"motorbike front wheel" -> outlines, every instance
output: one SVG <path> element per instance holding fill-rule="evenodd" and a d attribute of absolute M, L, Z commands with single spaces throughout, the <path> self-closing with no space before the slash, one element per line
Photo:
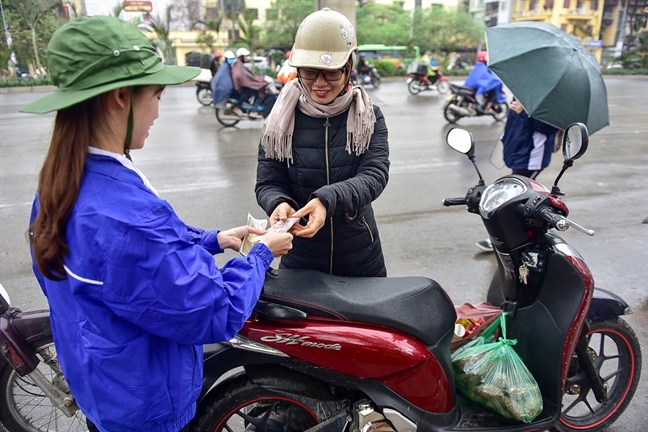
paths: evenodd
<path fill-rule="evenodd" d="M 211 89 L 205 88 L 201 88 L 196 92 L 196 97 L 199 103 L 204 106 L 208 106 L 212 104 L 212 93 Z"/>
<path fill-rule="evenodd" d="M 215 108 L 215 115 L 218 122 L 227 127 L 231 127 L 236 125 L 241 119 L 241 118 L 233 112 L 234 105 L 231 103 L 227 103 L 225 108 Z"/>
<path fill-rule="evenodd" d="M 562 404 L 562 412 L 559 422 L 551 430 L 555 432 L 569 432 L 584 431 L 593 432 L 605 430 L 618 419 L 627 407 L 636 391 L 641 374 L 642 362 L 640 346 L 635 333 L 626 321 L 621 318 L 593 323 L 587 335 L 588 345 L 587 350 L 595 369 L 600 377 L 607 392 L 608 401 L 600 404 L 594 396 L 589 380 L 580 366 L 576 355 L 573 356 L 566 384 Z"/>
<path fill-rule="evenodd" d="M 455 103 L 454 99 L 447 104 L 446 105 L 444 109 L 444 116 L 446 120 L 450 123 L 455 123 L 463 116 L 452 110 L 451 106 L 455 104 Z"/>
<path fill-rule="evenodd" d="M 444 81 L 439 81 L 437 84 L 437 91 L 441 94 L 447 94 L 450 90 L 450 85 L 448 81 L 446 80 L 442 80 Z"/>
<path fill-rule="evenodd" d="M 78 409 L 73 417 L 68 418 L 43 392 L 28 376 L 22 377 L 15 372 L 10 366 L 6 365 L 0 372 L 0 421 L 9 432 L 21 432 L 30 431 L 34 432 L 61 431 L 87 431 L 86 418 Z M 38 366 L 39 371 L 43 373 L 48 380 L 65 392 L 69 393 L 67 385 L 63 379 L 56 360 L 56 352 L 52 338 L 46 338 L 31 343 L 31 347 L 37 354 L 41 361 Z M 52 359 L 49 366 L 44 360 L 45 358 Z"/>
<path fill-rule="evenodd" d="M 313 399 L 302 397 L 293 397 L 285 393 L 276 393 L 257 385 L 250 381 L 246 373 L 239 373 L 215 389 L 205 402 L 201 406 L 195 417 L 194 430 L 220 432 L 230 432 L 234 430 L 241 430 L 263 432 L 286 431 L 304 431 L 316 425 L 321 421 L 317 416 L 326 413 L 322 406 L 317 406 Z"/>

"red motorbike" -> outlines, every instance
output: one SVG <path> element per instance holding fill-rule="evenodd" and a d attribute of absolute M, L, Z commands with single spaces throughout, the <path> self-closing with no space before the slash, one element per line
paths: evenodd
<path fill-rule="evenodd" d="M 409 74 L 407 81 L 408 91 L 413 95 L 417 95 L 422 91 L 435 90 L 440 94 L 447 94 L 450 90 L 450 83 L 445 75 L 437 68 L 435 75 L 428 78 L 428 69 L 426 65 L 418 65 L 417 70 Z"/>
<path fill-rule="evenodd" d="M 496 251 L 498 269 L 489 288 L 488 301 L 507 311 L 508 338 L 518 340 L 513 347 L 537 382 L 542 398 L 542 412 L 529 423 L 508 419 L 475 403 L 455 391 L 451 349 L 457 315 L 453 303 L 438 282 L 424 277 L 375 278 L 337 277 L 313 271 L 283 270 L 268 275 L 261 300 L 239 334 L 229 342 L 204 346 L 204 381 L 192 430 L 215 432 L 239 430 L 263 432 L 286 431 L 332 432 L 379 431 L 385 432 L 444 431 L 603 431 L 620 417 L 637 391 L 643 358 L 635 332 L 620 315 L 632 313 L 627 303 L 613 293 L 594 287 L 593 277 L 582 257 L 566 242 L 550 230 L 563 231 L 571 227 L 592 236 L 593 232 L 571 221 L 557 181 L 587 149 L 587 129 L 579 123 L 566 130 L 562 146 L 565 163 L 551 191 L 535 181 L 517 175 L 506 175 L 487 187 L 479 174 L 479 181 L 464 197 L 444 199 L 444 205 L 466 205 L 468 211 L 480 215 Z M 88 429 L 58 364 L 47 310 L 24 312 L 10 306 L 9 296 L 0 284 L 0 421 L 10 432 Z M 466 130 L 452 129 L 446 138 L 450 147 L 465 153 L 475 165 L 473 137 Z"/>
<path fill-rule="evenodd" d="M 564 167 L 551 191 L 533 180 L 509 174 L 487 187 L 482 178 L 464 197 L 445 199 L 444 205 L 466 205 L 469 212 L 479 214 L 491 237 L 497 253 L 498 268 L 488 298 L 507 311 L 508 336 L 518 341 L 514 348 L 536 380 L 542 396 L 543 410 L 530 424 L 508 419 L 456 393 L 450 347 L 457 316 L 452 302 L 439 283 L 425 277 L 373 278 L 338 277 L 313 271 L 283 269 L 268 276 L 261 300 L 239 334 L 229 342 L 205 347 L 203 392 L 193 426 L 198 431 L 399 431 L 495 430 L 500 431 L 600 431 L 611 425 L 624 411 L 637 389 L 641 368 L 641 353 L 636 334 L 620 316 L 631 312 L 627 304 L 613 293 L 595 288 L 593 278 L 584 260 L 570 245 L 549 230 L 565 231 L 570 226 L 590 235 L 594 233 L 565 218 L 569 214 L 556 182 L 587 148 L 587 130 L 581 123 L 570 126 L 563 141 Z M 448 133 L 448 145 L 464 153 L 475 163 L 472 134 L 455 128 Z"/>

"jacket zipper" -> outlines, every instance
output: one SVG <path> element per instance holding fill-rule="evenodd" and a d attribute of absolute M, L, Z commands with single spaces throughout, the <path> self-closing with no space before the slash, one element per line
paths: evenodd
<path fill-rule="evenodd" d="M 327 118 L 324 124 L 325 130 L 325 151 L 326 167 L 327 185 L 330 185 L 330 178 L 329 155 L 329 129 L 330 125 L 329 118 Z M 334 234 L 333 219 L 334 218 L 330 217 L 330 240 L 331 244 L 330 249 L 330 254 L 329 273 L 333 275 L 333 260 L 334 246 L 333 248 L 334 240 Z"/>
<path fill-rule="evenodd" d="M 364 224 L 368 231 L 370 236 L 371 242 L 372 244 L 374 241 L 374 239 L 373 234 L 364 216 L 362 218 L 363 225 Z"/>

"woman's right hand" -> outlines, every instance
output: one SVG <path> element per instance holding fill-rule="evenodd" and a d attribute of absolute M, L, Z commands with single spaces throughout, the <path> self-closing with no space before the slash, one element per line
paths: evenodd
<path fill-rule="evenodd" d="M 271 251 L 275 257 L 279 257 L 285 255 L 288 251 L 292 249 L 292 245 L 293 235 L 289 233 L 279 233 L 273 229 L 269 229 L 263 236 L 259 242 L 266 245 Z"/>
<path fill-rule="evenodd" d="M 285 221 L 295 213 L 295 209 L 293 209 L 288 203 L 284 202 L 277 206 L 270 216 L 269 221 L 269 226 L 273 226 L 279 221 Z"/>

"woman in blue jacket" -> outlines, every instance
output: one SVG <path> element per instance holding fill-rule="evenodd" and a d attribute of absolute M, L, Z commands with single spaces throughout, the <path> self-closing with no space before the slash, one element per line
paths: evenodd
<path fill-rule="evenodd" d="M 243 236 L 256 231 L 244 226 L 224 231 L 206 231 L 185 225 L 131 161 L 128 150 L 141 148 L 156 117 L 163 86 L 185 82 L 198 75 L 198 68 L 165 66 L 146 37 L 133 25 L 116 18 L 95 16 L 74 19 L 52 35 L 47 54 L 51 76 L 58 90 L 22 108 L 23 112 L 43 113 L 57 111 L 50 147 L 41 171 L 29 229 L 34 272 L 49 302 L 54 341 L 62 370 L 91 431 L 146 431 L 173 432 L 183 429 L 193 417 L 202 383 L 202 344 L 229 340 L 240 330 L 259 297 L 266 272 L 274 256 L 284 255 L 291 247 L 292 235 L 269 231 L 245 258 L 232 259 L 219 270 L 212 255 L 227 249 L 239 250 Z"/>

